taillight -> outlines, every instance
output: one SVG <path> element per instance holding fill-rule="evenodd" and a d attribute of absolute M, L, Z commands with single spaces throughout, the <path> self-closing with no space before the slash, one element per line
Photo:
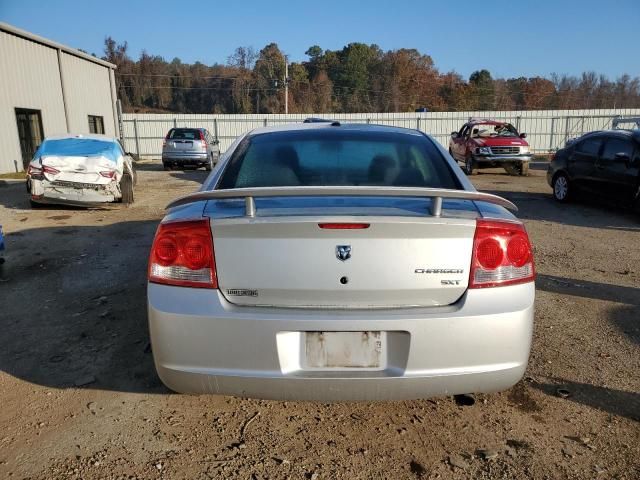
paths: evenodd
<path fill-rule="evenodd" d="M 33 176 L 37 176 L 42 174 L 42 169 L 34 166 L 33 165 L 29 165 L 28 170 L 28 175 Z"/>
<path fill-rule="evenodd" d="M 212 236 L 208 220 L 189 221 L 161 224 L 156 233 L 151 251 L 149 263 L 148 278 L 149 282 L 180 286 L 218 289 L 218 285 L 216 273 Z"/>
<path fill-rule="evenodd" d="M 504 221 L 482 219 L 477 221 L 473 245 L 473 250 L 469 284 L 469 288 L 479 288 L 501 286 L 529 282 L 535 280 L 535 270 L 532 250 L 528 235 L 522 224 Z"/>
<path fill-rule="evenodd" d="M 56 169 L 52 167 L 45 165 L 42 168 L 45 173 L 53 174 L 54 175 L 60 173 L 59 170 Z"/>
<path fill-rule="evenodd" d="M 165 147 L 166 145 L 167 140 L 169 136 L 167 133 L 167 136 L 163 138 L 163 141 L 162 146 Z"/>
<path fill-rule="evenodd" d="M 101 171 L 100 174 L 103 177 L 112 179 L 115 177 L 116 173 L 116 171 Z"/>
<path fill-rule="evenodd" d="M 206 151 L 207 145 L 204 135 L 202 131 L 199 131 L 201 143 L 201 147 L 203 151 Z"/>

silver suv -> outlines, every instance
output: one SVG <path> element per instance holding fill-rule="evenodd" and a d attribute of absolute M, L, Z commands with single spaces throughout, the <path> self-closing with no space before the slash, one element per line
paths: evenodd
<path fill-rule="evenodd" d="M 172 128 L 167 134 L 163 142 L 162 159 L 163 165 L 165 170 L 169 170 L 174 167 L 203 167 L 208 171 L 212 170 L 217 163 L 220 155 L 219 146 L 219 142 L 205 128 Z"/>

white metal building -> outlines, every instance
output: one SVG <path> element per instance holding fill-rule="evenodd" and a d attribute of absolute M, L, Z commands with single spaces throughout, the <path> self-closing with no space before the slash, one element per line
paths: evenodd
<path fill-rule="evenodd" d="M 45 137 L 65 133 L 102 133 L 112 136 L 118 135 L 114 65 L 77 50 L 46 39 L 4 23 L 0 23 L 0 173 L 22 171 L 26 167 L 37 147 Z"/>

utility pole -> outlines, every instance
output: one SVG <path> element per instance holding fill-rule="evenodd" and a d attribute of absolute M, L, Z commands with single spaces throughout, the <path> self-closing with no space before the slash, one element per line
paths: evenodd
<path fill-rule="evenodd" d="M 288 85 L 289 81 L 288 76 L 288 58 L 285 54 L 284 58 L 285 64 L 285 72 L 284 83 L 285 89 L 284 87 L 285 97 L 285 114 L 288 114 Z"/>

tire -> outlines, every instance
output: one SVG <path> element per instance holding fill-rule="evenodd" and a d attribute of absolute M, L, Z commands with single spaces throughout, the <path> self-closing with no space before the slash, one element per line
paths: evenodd
<path fill-rule="evenodd" d="M 205 170 L 207 171 L 211 171 L 213 168 L 214 164 L 213 159 L 213 155 L 211 155 L 208 162 L 205 166 Z"/>
<path fill-rule="evenodd" d="M 558 173 L 553 179 L 552 183 L 553 195 L 554 199 L 559 202 L 564 203 L 569 201 L 571 192 L 570 183 L 568 178 L 566 174 L 562 173 Z"/>
<path fill-rule="evenodd" d="M 529 174 L 529 162 L 522 162 L 520 166 L 520 170 L 519 174 L 522 176 L 528 176 Z"/>
<path fill-rule="evenodd" d="M 467 156 L 465 160 L 465 165 L 463 169 L 466 175 L 469 176 L 477 173 L 477 169 L 473 167 L 475 167 L 473 159 L 471 156 Z"/>
<path fill-rule="evenodd" d="M 510 164 L 504 164 L 503 167 L 506 172 L 510 175 L 515 176 L 520 175 L 520 169 L 517 165 L 509 163 Z"/>
<path fill-rule="evenodd" d="M 172 169 L 171 166 L 166 163 L 163 163 L 163 169 L 166 171 L 170 171 Z"/>
<path fill-rule="evenodd" d="M 122 176 L 120 183 L 121 194 L 122 194 L 121 202 L 125 204 L 133 204 L 134 200 L 133 180 L 130 174 L 126 173 Z"/>
<path fill-rule="evenodd" d="M 30 200 L 30 205 L 32 209 L 39 209 L 43 208 L 43 204 L 36 202 L 31 199 Z"/>

